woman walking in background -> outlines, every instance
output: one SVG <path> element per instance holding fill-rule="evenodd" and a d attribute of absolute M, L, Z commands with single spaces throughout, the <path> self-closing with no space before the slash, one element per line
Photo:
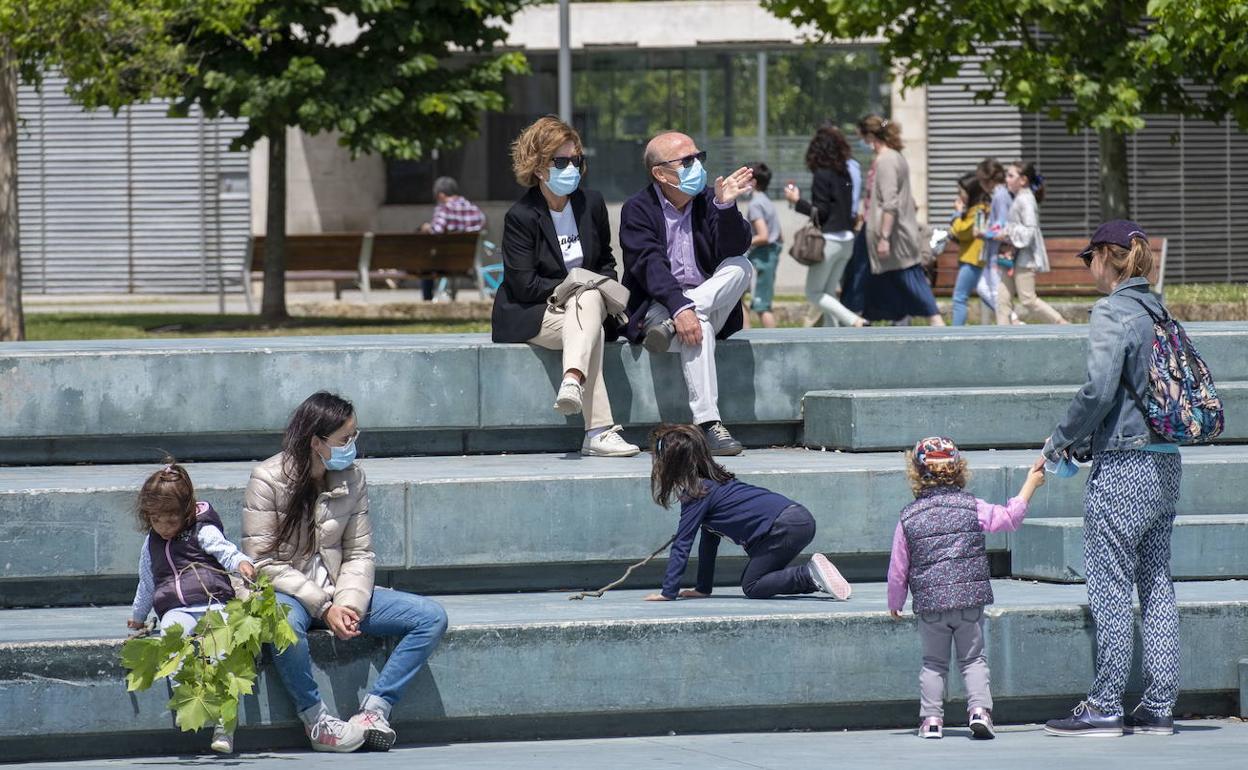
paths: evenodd
<path fill-rule="evenodd" d="M 1019 160 L 1011 164 L 1006 172 L 1006 185 L 1013 198 L 1004 232 L 995 237 L 1013 247 L 1012 259 L 998 256 L 998 267 L 1002 270 L 996 310 L 997 322 L 1001 326 L 1012 323 L 1011 316 L 1012 304 L 1016 296 L 1022 308 L 1021 314 L 1045 323 L 1066 324 L 1065 320 L 1047 303 L 1039 298 L 1035 291 L 1036 274 L 1048 272 L 1050 268 L 1047 252 L 1039 221 L 1038 208 L 1045 195 L 1044 180 L 1033 163 Z"/>
<path fill-rule="evenodd" d="M 900 151 L 903 147 L 900 125 L 872 113 L 858 122 L 859 135 L 871 146 L 875 157 L 867 178 L 864 211 L 868 251 L 872 275 L 868 283 L 866 302 L 873 317 L 896 322 L 912 316 L 925 317 L 932 326 L 945 326 L 922 264 L 921 253 L 926 244 L 920 244 L 916 205 L 911 190 L 908 163 Z"/>
<path fill-rule="evenodd" d="M 852 158 L 848 143 L 840 129 L 830 123 L 824 123 L 809 143 L 806 155 L 806 165 L 813 174 L 810 200 L 802 198 L 797 187 L 791 184 L 785 187 L 785 195 L 799 213 L 810 216 L 818 222 L 824 237 L 824 261 L 809 267 L 806 282 L 806 296 L 811 305 L 823 314 L 824 326 L 866 326 L 866 321 L 843 304 L 838 297 L 843 274 L 853 252 L 854 232 L 854 174 L 851 169 L 859 164 Z"/>

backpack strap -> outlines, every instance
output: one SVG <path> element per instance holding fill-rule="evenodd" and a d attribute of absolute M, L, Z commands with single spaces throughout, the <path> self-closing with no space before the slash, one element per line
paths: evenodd
<path fill-rule="evenodd" d="M 1151 309 L 1140 297 L 1132 295 L 1125 295 L 1130 299 L 1138 303 L 1145 311 L 1155 323 L 1165 323 L 1172 320 L 1166 308 L 1162 305 L 1162 313 L 1160 316 Z"/>

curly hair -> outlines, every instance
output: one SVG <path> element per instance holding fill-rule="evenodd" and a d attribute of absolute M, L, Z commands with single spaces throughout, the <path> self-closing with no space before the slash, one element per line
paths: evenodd
<path fill-rule="evenodd" d="M 851 149 L 842 131 L 830 122 L 826 122 L 819 127 L 808 146 L 805 159 L 808 169 L 813 172 L 819 169 L 832 169 L 842 175 L 847 174 L 847 163 L 851 155 Z"/>
<path fill-rule="evenodd" d="M 536 187 L 540 181 L 537 172 L 546 169 L 561 145 L 569 141 L 574 144 L 576 153 L 583 154 L 583 145 L 580 135 L 576 130 L 553 115 L 547 115 L 539 119 L 524 129 L 511 145 L 512 164 L 516 181 L 523 187 Z M 583 176 L 587 169 L 587 164 L 583 163 L 580 170 Z"/>
<path fill-rule="evenodd" d="M 951 486 L 963 489 L 969 484 L 970 473 L 966 459 L 962 458 L 948 464 L 929 469 L 929 473 L 921 474 L 915 460 L 913 451 L 906 451 L 906 465 L 907 475 L 913 496 L 917 497 L 926 489 Z"/>

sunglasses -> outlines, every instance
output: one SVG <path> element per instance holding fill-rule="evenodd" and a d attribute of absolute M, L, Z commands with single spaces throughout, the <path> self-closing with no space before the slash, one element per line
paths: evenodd
<path fill-rule="evenodd" d="M 582 169 L 585 161 L 584 155 L 576 155 L 572 156 L 556 156 L 552 158 L 552 163 L 553 167 L 559 170 L 565 169 L 569 164 L 578 169 Z"/>
<path fill-rule="evenodd" d="M 680 163 L 683 168 L 689 168 L 695 161 L 705 163 L 707 156 L 707 151 L 699 151 L 699 152 L 679 158 L 663 161 L 659 161 L 653 165 L 666 165 L 674 163 Z"/>
<path fill-rule="evenodd" d="M 1080 258 L 1083 262 L 1086 268 L 1090 268 L 1093 260 L 1094 256 L 1093 254 L 1088 254 L 1086 255 L 1080 255 Z"/>

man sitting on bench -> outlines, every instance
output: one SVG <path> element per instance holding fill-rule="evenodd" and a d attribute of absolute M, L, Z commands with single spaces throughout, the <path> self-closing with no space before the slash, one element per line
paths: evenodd
<path fill-rule="evenodd" d="M 477 232 L 484 228 L 487 219 L 481 209 L 459 193 L 457 181 L 453 178 L 445 176 L 434 180 L 433 191 L 436 204 L 431 221 L 421 225 L 420 232 L 429 233 Z M 425 301 L 432 301 L 434 297 L 434 279 L 422 279 L 422 293 Z"/>

